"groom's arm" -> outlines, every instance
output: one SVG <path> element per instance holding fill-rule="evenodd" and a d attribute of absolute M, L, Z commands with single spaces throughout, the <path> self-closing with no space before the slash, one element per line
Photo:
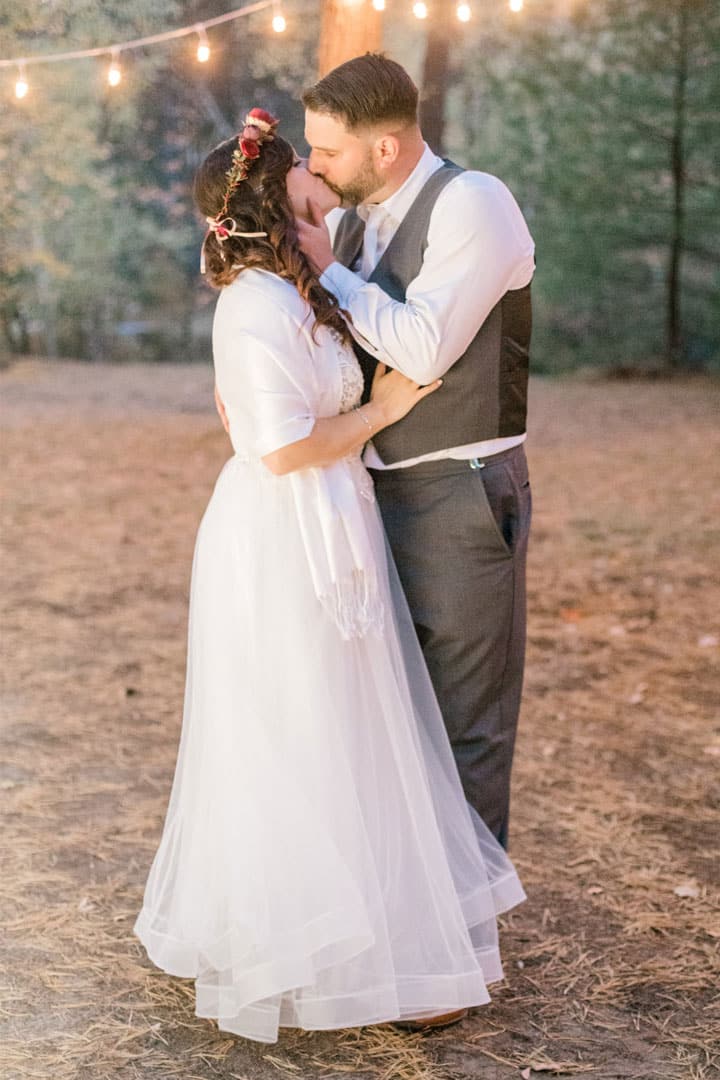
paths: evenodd
<path fill-rule="evenodd" d="M 354 330 L 376 346 L 375 351 L 386 363 L 423 385 L 441 376 L 463 354 L 494 307 L 507 290 L 521 288 L 530 281 L 534 267 L 534 244 L 516 201 L 502 182 L 487 174 L 467 172 L 449 183 L 439 196 L 431 217 L 427 248 L 421 271 L 408 288 L 405 303 L 392 300 L 379 286 L 367 282 L 335 261 L 322 229 L 305 226 L 300 230 L 303 249 L 323 272 L 321 282 L 353 316 Z"/>

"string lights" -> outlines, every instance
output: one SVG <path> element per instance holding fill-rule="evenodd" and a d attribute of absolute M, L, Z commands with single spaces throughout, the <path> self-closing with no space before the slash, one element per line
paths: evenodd
<path fill-rule="evenodd" d="M 256 2 L 202 22 L 126 42 L 102 46 L 96 48 L 10 59 L 0 59 L 0 68 L 13 67 L 17 70 L 14 92 L 18 101 L 25 98 L 30 90 L 26 67 L 33 64 L 52 63 L 110 55 L 110 62 L 107 72 L 107 81 L 110 87 L 116 87 L 122 82 L 122 69 L 120 63 L 120 53 L 129 51 L 191 35 L 197 35 L 196 59 L 201 64 L 207 63 L 212 55 L 207 29 L 272 7 L 272 28 L 275 33 L 283 33 L 287 27 L 287 22 L 281 8 L 281 0 L 256 0 Z M 472 10 L 468 0 L 457 0 L 456 17 L 461 23 L 468 23 L 472 17 Z M 411 13 L 420 21 L 428 18 L 430 11 L 427 0 L 414 0 Z M 523 10 L 525 0 L 508 0 L 509 9 L 516 14 Z M 372 6 L 378 13 L 386 10 L 386 0 L 371 0 Z"/>
<path fill-rule="evenodd" d="M 129 41 L 92 48 L 61 53 L 52 53 L 21 58 L 0 59 L 0 68 L 16 68 L 15 98 L 21 100 L 28 95 L 30 88 L 26 68 L 31 65 L 63 62 L 94 57 L 111 57 L 106 77 L 110 87 L 116 87 L 122 82 L 122 69 L 119 61 L 120 53 L 129 51 L 195 34 L 198 38 L 196 55 L 198 62 L 205 63 L 210 59 L 211 51 L 206 29 L 273 7 L 272 29 L 279 34 L 286 29 L 287 24 L 280 5 L 280 0 L 258 0 L 251 4 L 205 21 L 201 24 L 195 24 Z"/>
<path fill-rule="evenodd" d="M 463 23 L 468 23 L 472 17 L 472 9 L 467 0 L 459 0 L 456 7 L 455 11 L 457 19 Z M 417 0 L 413 3 L 412 10 L 413 15 L 419 20 L 424 20 L 429 17 L 430 11 L 428 4 L 423 0 Z M 523 7 L 523 0 L 509 0 L 510 9 L 515 12 L 521 11 Z M 385 0 L 372 0 L 373 6 L 380 11 L 385 10 Z"/>
<path fill-rule="evenodd" d="M 466 23 L 470 21 L 472 17 L 472 10 L 467 0 L 459 0 L 456 9 L 456 16 L 460 22 Z M 427 4 L 422 0 L 416 0 L 412 7 L 412 12 L 415 17 L 420 20 L 426 19 L 429 14 L 429 9 Z M 524 0 L 509 0 L 509 7 L 512 12 L 519 12 L 523 10 L 524 4 Z M 382 11 L 385 10 L 385 0 L 372 0 L 373 6 L 376 10 Z"/>

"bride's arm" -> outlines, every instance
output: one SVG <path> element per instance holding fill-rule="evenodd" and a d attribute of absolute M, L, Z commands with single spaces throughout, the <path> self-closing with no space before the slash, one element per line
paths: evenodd
<path fill-rule="evenodd" d="M 326 466 L 359 448 L 376 433 L 405 416 L 421 400 L 440 387 L 442 380 L 436 380 L 428 386 L 422 387 L 396 371 L 386 372 L 384 365 L 378 365 L 373 381 L 371 400 L 365 405 L 335 417 L 316 419 L 311 432 L 307 437 L 281 447 L 262 457 L 263 462 L 275 475 L 283 475 L 305 468 Z"/>
<path fill-rule="evenodd" d="M 370 401 L 362 407 L 334 417 L 317 419 L 309 436 L 280 448 L 262 458 L 263 463 L 276 475 L 283 475 L 306 468 L 325 466 L 361 447 L 375 433 L 388 425 L 381 408 Z"/>
<path fill-rule="evenodd" d="M 387 371 L 382 363 L 377 366 L 369 402 L 350 412 L 331 417 L 318 417 L 313 404 L 316 399 L 318 375 L 314 361 L 315 344 L 306 325 L 307 315 L 298 297 L 298 312 L 291 311 L 283 294 L 279 306 L 268 289 L 246 290 L 237 297 L 237 307 L 226 303 L 219 311 L 219 320 L 213 337 L 217 380 L 216 397 L 232 418 L 232 409 L 251 419 L 253 450 L 271 472 L 279 476 L 308 468 L 326 466 L 360 448 L 375 434 L 404 416 L 421 400 L 439 387 L 441 379 L 423 387 L 396 371 Z"/>

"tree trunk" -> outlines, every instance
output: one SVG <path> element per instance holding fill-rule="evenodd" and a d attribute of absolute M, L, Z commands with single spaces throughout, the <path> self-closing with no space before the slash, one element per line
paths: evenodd
<path fill-rule="evenodd" d="M 420 96 L 420 124 L 424 138 L 435 153 L 442 155 L 444 151 L 444 141 L 447 91 L 451 73 L 451 48 L 457 36 L 456 0 L 442 0 L 431 5 L 427 31 L 427 38 Z"/>
<path fill-rule="evenodd" d="M 41 218 L 36 218 L 32 223 L 31 229 L 34 249 L 38 256 L 35 277 L 36 295 L 43 325 L 44 354 L 51 359 L 57 358 L 58 352 L 57 327 L 57 310 L 56 297 L 53 288 L 51 276 L 41 256 L 46 252 L 43 222 Z"/>
<path fill-rule="evenodd" d="M 26 354 L 30 353 L 30 338 L 27 325 L 27 321 L 23 313 L 17 305 L 13 303 L 4 304 L 0 315 L 0 319 L 2 323 L 7 350 L 11 353 Z M 5 350 L 0 349 L 0 353 Z"/>
<path fill-rule="evenodd" d="M 666 362 L 670 368 L 678 368 L 682 362 L 683 352 L 681 306 L 681 262 L 684 246 L 685 156 L 686 88 L 688 73 L 688 0 L 679 0 L 677 55 L 674 96 L 674 119 L 671 143 L 671 169 L 673 181 L 673 200 L 672 233 L 668 263 L 667 287 L 666 342 L 665 348 Z"/>
<path fill-rule="evenodd" d="M 354 57 L 361 55 L 369 51 L 378 51 L 381 45 L 382 33 L 382 14 L 374 9 L 370 0 L 323 0 L 318 57 L 319 74 L 321 78 L 335 67 Z"/>

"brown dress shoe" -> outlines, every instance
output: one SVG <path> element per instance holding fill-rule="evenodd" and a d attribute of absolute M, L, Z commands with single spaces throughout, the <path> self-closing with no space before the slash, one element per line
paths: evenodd
<path fill-rule="evenodd" d="M 415 1020 L 399 1021 L 394 1021 L 392 1025 L 405 1031 L 418 1032 L 441 1029 L 450 1026 L 463 1020 L 468 1014 L 468 1008 L 463 1008 L 455 1011 L 419 1019 Z"/>

